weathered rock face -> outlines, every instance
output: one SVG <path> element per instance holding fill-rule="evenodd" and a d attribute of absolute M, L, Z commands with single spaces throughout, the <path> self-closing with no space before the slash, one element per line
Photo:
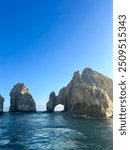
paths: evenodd
<path fill-rule="evenodd" d="M 9 111 L 12 112 L 35 112 L 36 110 L 36 105 L 34 100 L 32 96 L 29 92 L 28 88 L 22 83 L 17 83 L 19 84 L 16 84 L 13 88 L 10 93 L 10 106 Z"/>
<path fill-rule="evenodd" d="M 0 94 L 0 113 L 3 113 L 3 107 L 4 99 Z"/>
<path fill-rule="evenodd" d="M 55 92 L 52 92 L 50 95 L 48 105 L 47 103 L 47 108 L 48 112 L 54 112 L 54 109 L 56 105 L 57 100 L 56 102 L 56 99 Z M 49 107 L 48 108 L 48 106 L 49 106 Z"/>
<path fill-rule="evenodd" d="M 112 104 L 113 96 L 113 81 L 109 78 L 89 68 L 87 68 L 83 70 L 82 74 L 81 75 L 78 71 L 74 73 L 73 77 L 69 84 L 65 87 L 61 89 L 57 97 L 53 91 L 50 95 L 49 102 L 48 100 L 47 107 L 47 112 L 54 112 L 55 105 L 62 104 L 64 105 L 64 111 L 67 111 L 72 114 L 79 115 L 86 115 L 90 117 L 103 118 L 107 117 L 111 117 L 113 113 L 113 108 Z"/>

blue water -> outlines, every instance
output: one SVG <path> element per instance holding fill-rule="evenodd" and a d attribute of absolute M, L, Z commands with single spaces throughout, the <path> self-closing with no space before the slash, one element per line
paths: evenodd
<path fill-rule="evenodd" d="M 0 115 L 0 150 L 112 150 L 113 141 L 112 138 L 112 120 L 94 119 L 85 119 L 81 117 L 72 117 L 68 115 L 65 113 L 56 113 L 50 114 L 38 112 L 36 113 L 5 113 L 2 115 Z"/>

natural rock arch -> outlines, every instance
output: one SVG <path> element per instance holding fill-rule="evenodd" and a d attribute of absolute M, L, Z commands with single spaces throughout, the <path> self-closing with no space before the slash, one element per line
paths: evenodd
<path fill-rule="evenodd" d="M 60 104 L 63 105 L 64 105 L 64 110 L 62 111 L 67 111 L 68 109 L 68 102 L 67 104 L 66 99 L 63 99 L 62 97 L 62 99 L 54 94 L 56 93 L 54 92 L 53 91 L 50 95 L 49 100 L 46 107 L 47 111 L 47 112 L 52 113 L 53 113 L 56 106 Z M 60 90 L 62 91 L 65 89 L 63 88 Z M 60 96 L 60 91 L 59 94 Z"/>
<path fill-rule="evenodd" d="M 95 71 L 90 68 L 85 68 L 82 73 L 81 75 L 79 72 L 80 71 L 75 72 L 72 78 L 72 79 L 67 86 L 62 88 L 57 96 L 56 97 L 55 92 L 52 92 L 50 95 L 49 100 L 47 104 L 47 112 L 54 112 L 54 109 L 56 105 L 60 104 L 64 105 L 64 111 L 67 111 L 72 114 L 77 115 L 86 115 L 90 117 L 99 118 L 101 118 L 112 117 L 113 111 L 113 92 L 112 94 L 113 88 L 113 81 L 109 78 L 100 73 L 99 73 Z"/>
<path fill-rule="evenodd" d="M 55 95 L 55 92 L 52 92 L 50 95 L 49 100 L 47 104 L 47 112 L 52 113 L 53 113 L 56 106 L 60 104 L 64 106 L 64 110 L 62 111 L 67 111 L 66 107 L 67 109 L 66 102 L 59 98 Z"/>
<path fill-rule="evenodd" d="M 63 104 L 59 104 L 55 106 L 54 111 L 55 112 L 56 111 L 60 111 L 60 112 L 64 111 L 64 105 Z"/>

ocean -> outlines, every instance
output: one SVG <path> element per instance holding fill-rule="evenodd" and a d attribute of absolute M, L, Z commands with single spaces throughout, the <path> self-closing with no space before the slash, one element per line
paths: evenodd
<path fill-rule="evenodd" d="M 112 150 L 113 148 L 113 130 L 112 123 L 113 125 L 112 119 L 96 119 L 80 117 L 75 116 L 71 116 L 66 113 L 62 112 L 48 113 L 39 112 L 35 113 L 5 113 L 1 115 L 0 116 L 0 150 Z"/>

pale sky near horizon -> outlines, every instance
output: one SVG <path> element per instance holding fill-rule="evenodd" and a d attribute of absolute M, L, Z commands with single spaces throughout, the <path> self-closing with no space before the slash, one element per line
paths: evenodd
<path fill-rule="evenodd" d="M 18 82 L 23 82 L 29 89 L 37 105 L 37 110 L 44 110 L 46 102 L 48 101 L 49 94 L 53 91 L 57 93 L 62 87 L 67 85 L 71 79 L 74 72 L 78 70 L 82 72 L 84 68 L 89 67 L 111 78 L 112 78 L 112 8 L 112 0 L 99 0 L 101 1 L 93 0 L 10 0 L 0 1 L 0 66 L 1 70 L 0 77 L 0 93 L 5 99 L 4 106 L 4 110 L 8 110 L 10 101 L 9 93 L 14 85 Z"/>

